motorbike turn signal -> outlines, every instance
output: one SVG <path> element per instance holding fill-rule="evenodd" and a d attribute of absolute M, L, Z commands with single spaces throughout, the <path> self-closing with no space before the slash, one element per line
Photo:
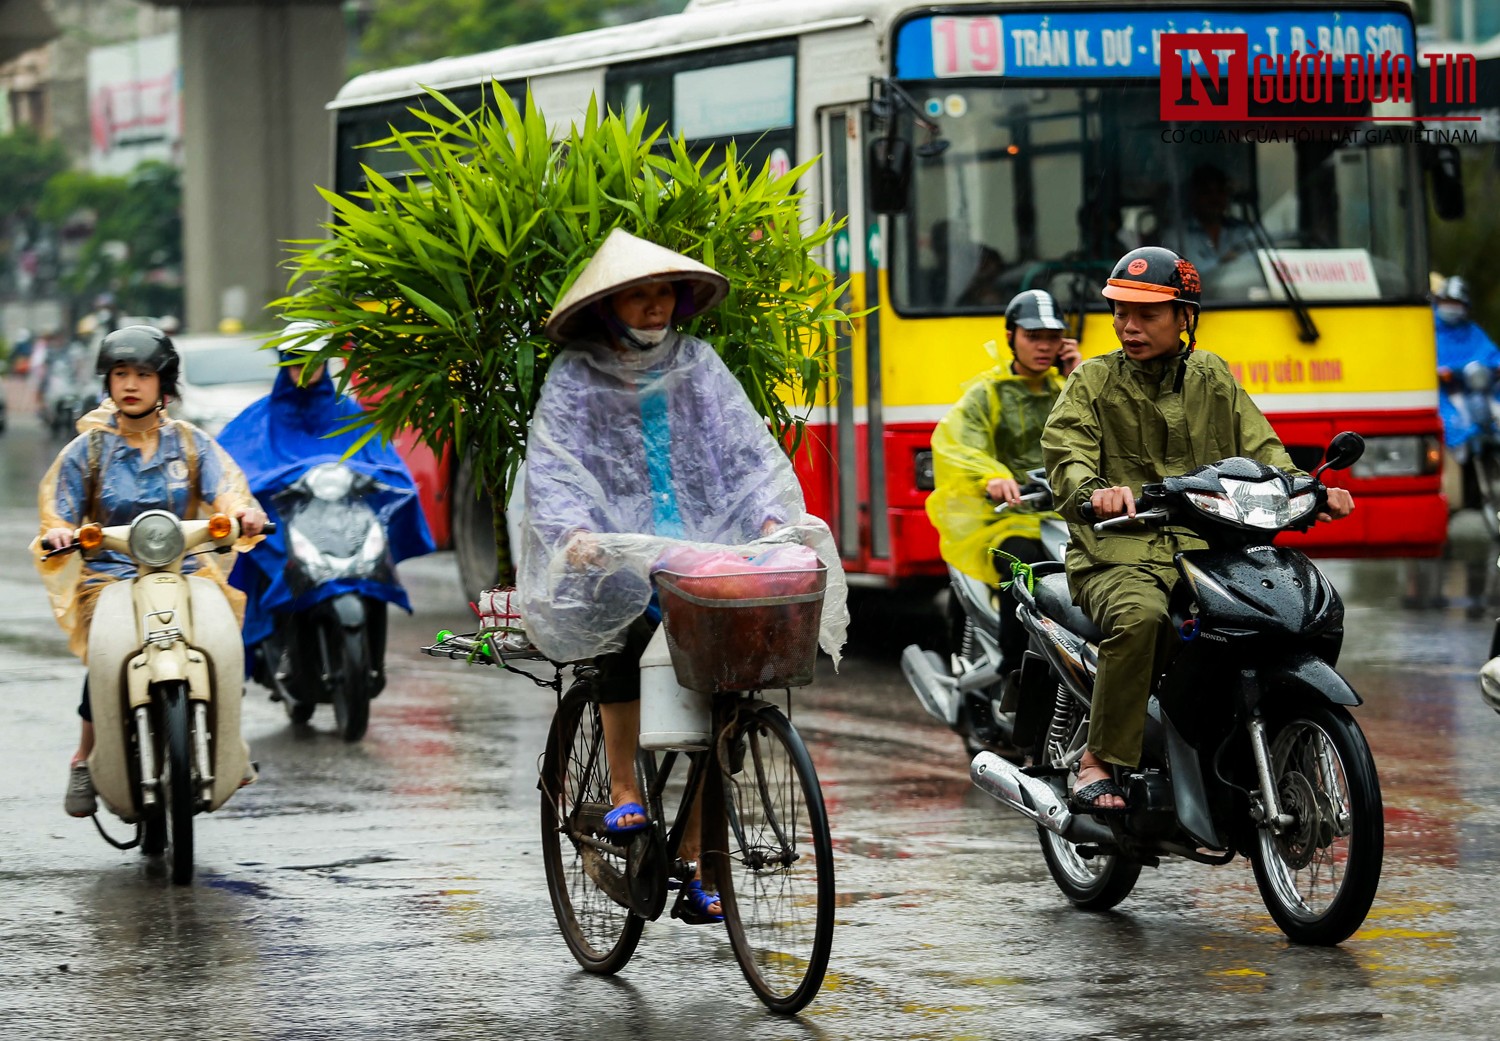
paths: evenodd
<path fill-rule="evenodd" d="M 226 514 L 215 514 L 209 519 L 208 530 L 210 537 L 216 540 L 223 539 L 230 535 L 232 528 L 232 519 Z"/>
<path fill-rule="evenodd" d="M 103 542 L 102 528 L 96 524 L 88 524 L 78 530 L 77 539 L 78 543 L 84 550 L 91 551 L 97 549 Z"/>

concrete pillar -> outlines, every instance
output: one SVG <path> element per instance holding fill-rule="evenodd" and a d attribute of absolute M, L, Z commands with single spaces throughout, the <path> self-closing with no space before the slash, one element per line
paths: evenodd
<path fill-rule="evenodd" d="M 345 81 L 343 16 L 335 3 L 282 3 L 271 6 L 196 4 L 180 8 L 184 159 L 184 267 L 187 331 L 212 331 L 225 315 L 225 300 L 247 326 L 268 326 L 274 318 L 263 307 L 284 293 L 288 274 L 280 265 L 287 257 L 286 240 L 317 237 L 328 208 L 313 187 L 331 181 L 331 122 L 324 108 Z"/>

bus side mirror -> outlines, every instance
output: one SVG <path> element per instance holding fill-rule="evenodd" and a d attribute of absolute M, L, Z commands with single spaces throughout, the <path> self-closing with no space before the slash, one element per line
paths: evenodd
<path fill-rule="evenodd" d="M 869 145 L 867 166 L 868 172 L 869 209 L 876 214 L 901 214 L 908 209 L 912 178 L 912 147 L 908 141 L 897 138 L 878 138 Z"/>
<path fill-rule="evenodd" d="M 1425 164 L 1430 177 L 1433 207 L 1438 217 L 1446 221 L 1462 219 L 1466 211 L 1462 174 L 1461 156 L 1457 146 L 1449 144 L 1437 144 L 1429 147 Z"/>

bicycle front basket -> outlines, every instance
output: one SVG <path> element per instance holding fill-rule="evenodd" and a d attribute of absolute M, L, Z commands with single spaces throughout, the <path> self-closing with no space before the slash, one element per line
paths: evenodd
<path fill-rule="evenodd" d="M 826 568 L 786 571 L 755 568 L 742 574 L 694 576 L 659 570 L 655 576 L 669 646 L 678 683 L 692 690 L 713 693 L 796 687 L 812 683 L 827 575 Z"/>

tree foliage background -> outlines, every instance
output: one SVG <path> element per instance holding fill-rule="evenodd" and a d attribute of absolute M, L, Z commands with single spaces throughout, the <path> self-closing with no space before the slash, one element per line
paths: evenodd
<path fill-rule="evenodd" d="M 351 73 L 428 61 L 448 56 L 469 54 L 679 11 L 686 5 L 684 0 L 460 0 L 373 0 L 355 32 L 359 42 Z"/>
<path fill-rule="evenodd" d="M 1466 149 L 1463 164 L 1464 188 L 1467 205 L 1466 217 L 1456 221 L 1442 221 L 1429 204 L 1430 262 L 1434 271 L 1445 276 L 1461 275 L 1468 281 L 1473 299 L 1473 317 L 1492 339 L 1500 340 L 1500 266 L 1495 262 L 1500 253 L 1500 211 L 1494 207 L 1493 200 L 1500 198 L 1500 150 L 1492 145 L 1476 149 Z"/>
<path fill-rule="evenodd" d="M 629 121 L 591 109 L 563 141 L 552 141 L 546 120 L 528 95 L 521 111 L 496 87 L 493 104 L 471 116 L 434 91 L 447 116 L 420 115 L 432 129 L 398 134 L 375 146 L 400 151 L 411 174 L 396 184 L 365 166 L 370 189 L 349 198 L 321 189 L 335 214 L 325 239 L 303 243 L 291 262 L 295 292 L 277 303 L 288 318 L 331 322 L 335 334 L 321 357 L 349 360 L 341 380 L 360 380 L 363 396 L 378 398 L 362 417 L 371 437 L 415 429 L 435 451 L 451 446 L 470 459 L 479 482 L 497 504 L 505 502 L 524 451 L 527 425 L 556 348 L 541 334 L 544 320 L 612 228 L 618 227 L 699 260 L 726 275 L 731 289 L 723 305 L 683 326 L 714 346 L 776 432 L 796 445 L 807 409 L 828 374 L 833 327 L 847 318 L 834 305 L 841 292 L 817 257 L 837 226 L 803 227 L 796 184 L 812 162 L 780 176 L 742 166 L 734 148 L 694 155 L 682 139 L 663 140 L 644 113 Z M 511 576 L 502 511 L 495 510 L 502 579 Z"/>

